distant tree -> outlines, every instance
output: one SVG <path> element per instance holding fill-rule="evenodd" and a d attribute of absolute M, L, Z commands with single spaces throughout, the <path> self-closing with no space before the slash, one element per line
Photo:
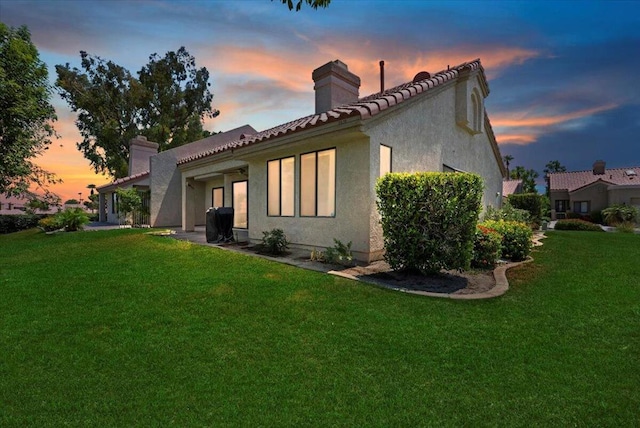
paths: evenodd
<path fill-rule="evenodd" d="M 511 171 L 511 179 L 522 179 L 522 189 L 523 193 L 537 193 L 536 186 L 536 180 L 539 176 L 538 172 L 532 169 L 527 170 L 521 166 L 516 166 L 514 170 Z"/>
<path fill-rule="evenodd" d="M 566 172 L 566 167 L 561 164 L 558 160 L 552 160 L 547 163 L 543 171 L 545 175 L 546 189 L 546 196 L 549 196 L 550 192 L 550 185 L 549 174 L 552 173 L 562 172 Z"/>
<path fill-rule="evenodd" d="M 94 184 L 89 184 L 88 186 L 87 184 L 87 189 L 90 189 L 90 195 L 94 195 L 96 187 L 96 185 Z"/>
<path fill-rule="evenodd" d="M 44 212 L 49 210 L 53 206 L 58 206 L 60 203 L 60 197 L 57 195 L 49 191 L 45 191 L 45 195 L 39 195 L 32 193 L 29 194 L 29 199 L 26 204 L 27 211 L 34 213 L 38 211 Z"/>
<path fill-rule="evenodd" d="M 178 51 L 165 54 L 162 58 L 156 54 L 149 56 L 149 63 L 140 70 L 137 78 L 124 68 L 114 63 L 81 51 L 81 69 L 71 68 L 69 64 L 56 66 L 58 78 L 56 82 L 60 95 L 78 115 L 76 123 L 84 140 L 76 145 L 97 172 L 108 173 L 115 179 L 128 175 L 129 141 L 137 135 L 142 135 L 159 144 L 159 151 L 179 146 L 192 141 L 203 138 L 202 120 L 206 117 L 216 117 L 220 112 L 210 107 L 213 96 L 209 90 L 209 73 L 205 67 L 197 68 L 194 58 L 182 46 Z"/>
<path fill-rule="evenodd" d="M 69 199 L 64 202 L 64 205 L 78 205 L 79 203 L 77 199 Z"/>
<path fill-rule="evenodd" d="M 504 157 L 503 155 L 503 160 L 506 166 L 507 172 L 507 176 L 510 177 L 510 173 L 509 168 L 510 163 L 514 158 L 513 156 L 509 155 L 505 155 Z"/>
<path fill-rule="evenodd" d="M 43 153 L 48 147 L 55 132 L 51 124 L 56 118 L 54 107 L 50 104 L 51 92 L 46 64 L 40 60 L 38 51 L 31 41 L 31 36 L 27 27 L 11 28 L 0 21 L 0 194 L 23 195 L 34 184 L 43 189 L 49 184 L 59 182 L 55 175 L 39 167 L 32 162 L 33 158 Z"/>
<path fill-rule="evenodd" d="M 301 10 L 302 4 L 305 3 L 314 9 L 322 8 L 326 8 L 330 4 L 331 0 L 298 0 L 295 6 L 296 12 Z M 294 6 L 294 0 L 281 0 L 281 4 L 285 4 L 288 6 L 289 10 L 293 10 Z"/>
<path fill-rule="evenodd" d="M 97 208 L 98 210 L 99 204 L 99 194 L 95 193 L 93 193 L 88 196 L 88 200 L 84 201 L 83 204 L 87 209 L 91 210 L 93 214 Z"/>

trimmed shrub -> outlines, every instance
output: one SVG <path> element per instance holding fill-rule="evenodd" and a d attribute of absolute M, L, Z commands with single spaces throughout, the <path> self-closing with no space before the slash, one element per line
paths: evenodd
<path fill-rule="evenodd" d="M 507 200 L 499 210 L 491 206 L 488 206 L 483 217 L 484 220 L 498 220 L 515 221 L 524 223 L 529 224 L 531 221 L 531 217 L 528 211 L 520 209 L 514 208 Z"/>
<path fill-rule="evenodd" d="M 38 225 L 43 231 L 48 232 L 54 231 L 62 228 L 62 226 L 57 216 L 47 216 L 49 217 L 42 218 L 38 223 Z"/>
<path fill-rule="evenodd" d="M 263 231 L 263 236 L 261 245 L 259 247 L 259 251 L 269 254 L 276 255 L 280 255 L 286 252 L 288 248 L 289 242 L 286 238 L 283 230 L 277 228 L 270 231 Z"/>
<path fill-rule="evenodd" d="M 502 235 L 502 257 L 517 261 L 524 260 L 530 253 L 532 245 L 532 231 L 528 224 L 513 221 L 497 220 L 499 221 L 489 220 L 482 223 L 481 225 L 494 230 Z"/>
<path fill-rule="evenodd" d="M 532 223 L 539 226 L 542 214 L 543 203 L 541 195 L 534 193 L 526 193 L 522 194 L 513 194 L 508 196 L 508 201 L 510 205 L 517 209 L 523 209 L 529 213 Z"/>
<path fill-rule="evenodd" d="M 563 219 L 557 221 L 555 225 L 555 230 L 565 230 L 588 231 L 592 231 L 601 232 L 603 231 L 601 227 L 585 220 L 579 219 Z"/>
<path fill-rule="evenodd" d="M 0 215 L 0 234 L 6 234 L 37 227 L 39 220 L 44 217 L 43 215 L 29 214 L 12 214 L 10 215 Z"/>
<path fill-rule="evenodd" d="M 475 230 L 480 208 L 483 186 L 481 177 L 475 174 L 423 172 L 414 174 L 404 173 L 389 173 L 378 179 L 376 190 L 378 198 L 377 206 L 380 214 L 386 252 L 385 259 L 394 270 L 418 270 L 424 274 L 432 274 L 444 269 L 466 269 L 470 266 Z"/>
<path fill-rule="evenodd" d="M 473 255 L 471 266 L 478 268 L 494 268 L 501 254 L 501 249 L 502 235 L 495 230 L 479 225 L 478 225 L 475 233 Z"/>
<path fill-rule="evenodd" d="M 619 223 L 630 222 L 634 223 L 638 221 L 638 210 L 634 206 L 620 205 L 614 205 L 607 208 L 602 211 L 603 218 L 607 225 L 615 226 L 619 224 Z"/>

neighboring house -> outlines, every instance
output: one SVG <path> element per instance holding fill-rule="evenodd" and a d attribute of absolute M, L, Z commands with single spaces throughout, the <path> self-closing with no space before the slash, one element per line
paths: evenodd
<path fill-rule="evenodd" d="M 25 214 L 29 200 L 27 196 L 22 197 L 8 196 L 5 194 L 0 194 L 0 215 L 16 215 Z M 36 210 L 36 214 L 54 214 L 60 211 L 61 207 L 57 205 L 53 205 L 47 210 Z"/>
<path fill-rule="evenodd" d="M 124 186 L 147 177 L 151 191 L 151 226 L 181 226 L 184 231 L 193 231 L 195 226 L 205 224 L 205 210 L 211 206 L 234 207 L 234 231 L 237 237 L 255 242 L 262 240 L 262 232 L 278 228 L 283 229 L 292 246 L 310 249 L 332 247 L 336 238 L 344 243 L 352 242 L 353 256 L 364 261 L 379 259 L 383 254 L 383 239 L 376 204 L 375 183 L 385 172 L 454 171 L 476 172 L 483 177 L 485 187 L 482 204 L 500 207 L 502 201 L 503 179 L 507 174 L 484 107 L 484 100 L 490 91 L 479 59 L 433 74 L 421 72 L 411 82 L 359 99 L 360 78 L 347 70 L 347 65 L 337 60 L 321 66 L 312 73 L 316 98 L 316 113 L 262 132 L 247 127 L 221 134 L 174 149 L 150 156 L 146 176 L 131 175 L 119 183 Z M 99 188 L 101 197 L 118 187 L 118 182 Z"/>
<path fill-rule="evenodd" d="M 502 184 L 502 192 L 503 202 L 507 200 L 509 195 L 514 194 L 518 194 L 523 193 L 522 185 L 523 183 L 521 179 L 517 179 L 515 180 L 504 180 Z"/>
<path fill-rule="evenodd" d="M 571 212 L 582 215 L 586 215 L 593 211 L 598 211 L 616 204 L 632 205 L 640 208 L 640 167 L 605 169 L 606 163 L 600 160 L 594 163 L 592 170 L 582 171 L 552 173 L 548 175 L 550 194 L 551 214 L 552 220 L 566 218 L 567 213 Z"/>

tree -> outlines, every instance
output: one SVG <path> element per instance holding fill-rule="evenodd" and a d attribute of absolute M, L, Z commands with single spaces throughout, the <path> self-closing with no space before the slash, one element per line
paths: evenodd
<path fill-rule="evenodd" d="M 49 210 L 51 206 L 58 206 L 60 203 L 60 197 L 52 192 L 46 191 L 44 195 L 29 194 L 29 199 L 26 205 L 28 210 L 34 213 L 38 211 L 45 212 Z"/>
<path fill-rule="evenodd" d="M 543 171 L 545 174 L 544 178 L 546 183 L 546 196 L 550 196 L 550 187 L 549 174 L 552 173 L 562 172 L 566 172 L 566 167 L 561 164 L 558 160 L 548 161 Z"/>
<path fill-rule="evenodd" d="M 80 202 L 76 199 L 69 199 L 64 202 L 64 205 L 78 205 L 79 203 Z"/>
<path fill-rule="evenodd" d="M 536 180 L 539 176 L 538 172 L 532 169 L 527 170 L 521 166 L 516 166 L 514 170 L 511 172 L 510 179 L 518 179 L 522 180 L 522 189 L 523 193 L 537 193 L 536 186 Z"/>
<path fill-rule="evenodd" d="M 305 3 L 312 7 L 312 8 L 317 10 L 318 7 L 325 8 L 330 4 L 331 0 L 298 0 L 298 1 L 295 7 L 296 12 L 301 10 L 302 4 Z M 281 0 L 281 4 L 285 4 L 288 6 L 289 10 L 293 10 L 294 7 L 293 0 Z"/>
<path fill-rule="evenodd" d="M 148 64 L 142 67 L 137 78 L 124 68 L 114 63 L 81 51 L 81 69 L 71 68 L 69 64 L 56 66 L 58 78 L 56 82 L 60 95 L 66 100 L 73 111 L 78 113 L 76 124 L 83 138 L 76 146 L 90 162 L 96 172 L 108 173 L 115 179 L 128 175 L 129 141 L 137 135 L 142 135 L 159 144 L 160 151 L 175 147 L 203 137 L 202 120 L 206 117 L 216 117 L 220 112 L 210 107 L 213 96 L 209 90 L 209 74 L 206 68 L 196 68 L 195 58 L 182 47 L 176 52 L 169 52 L 162 58 L 156 54 L 150 55 Z"/>
<path fill-rule="evenodd" d="M 48 72 L 45 64 L 40 60 L 38 51 L 32 42 L 30 32 L 25 26 L 15 29 L 0 22 L 0 193 L 18 196 L 25 193 L 34 184 L 43 189 L 49 184 L 59 182 L 55 175 L 34 164 L 32 159 L 43 153 L 48 147 L 55 132 L 50 122 L 57 120 L 54 108 L 50 103 L 51 89 L 48 83 Z"/>
<path fill-rule="evenodd" d="M 119 219 L 122 220 L 120 213 L 124 218 L 126 224 L 127 221 L 130 216 L 132 224 L 136 214 L 142 207 L 142 199 L 135 188 L 126 189 L 118 188 L 116 190 Z"/>
<path fill-rule="evenodd" d="M 503 160 L 506 166 L 507 172 L 507 176 L 510 177 L 510 173 L 509 168 L 510 163 L 514 158 L 513 156 L 509 155 L 505 155 L 504 157 L 503 155 Z"/>

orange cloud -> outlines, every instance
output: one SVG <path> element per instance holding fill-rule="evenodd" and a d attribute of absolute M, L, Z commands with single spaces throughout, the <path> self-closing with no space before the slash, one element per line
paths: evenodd
<path fill-rule="evenodd" d="M 504 117 L 493 117 L 491 121 L 494 127 L 544 127 L 554 125 L 589 116 L 604 111 L 610 110 L 619 106 L 617 104 L 611 103 L 605 105 L 558 115 L 547 116 L 527 117 L 530 112 L 520 112 Z"/>
<path fill-rule="evenodd" d="M 496 139 L 499 144 L 527 145 L 533 143 L 537 140 L 537 136 L 532 134 L 497 134 Z"/>

